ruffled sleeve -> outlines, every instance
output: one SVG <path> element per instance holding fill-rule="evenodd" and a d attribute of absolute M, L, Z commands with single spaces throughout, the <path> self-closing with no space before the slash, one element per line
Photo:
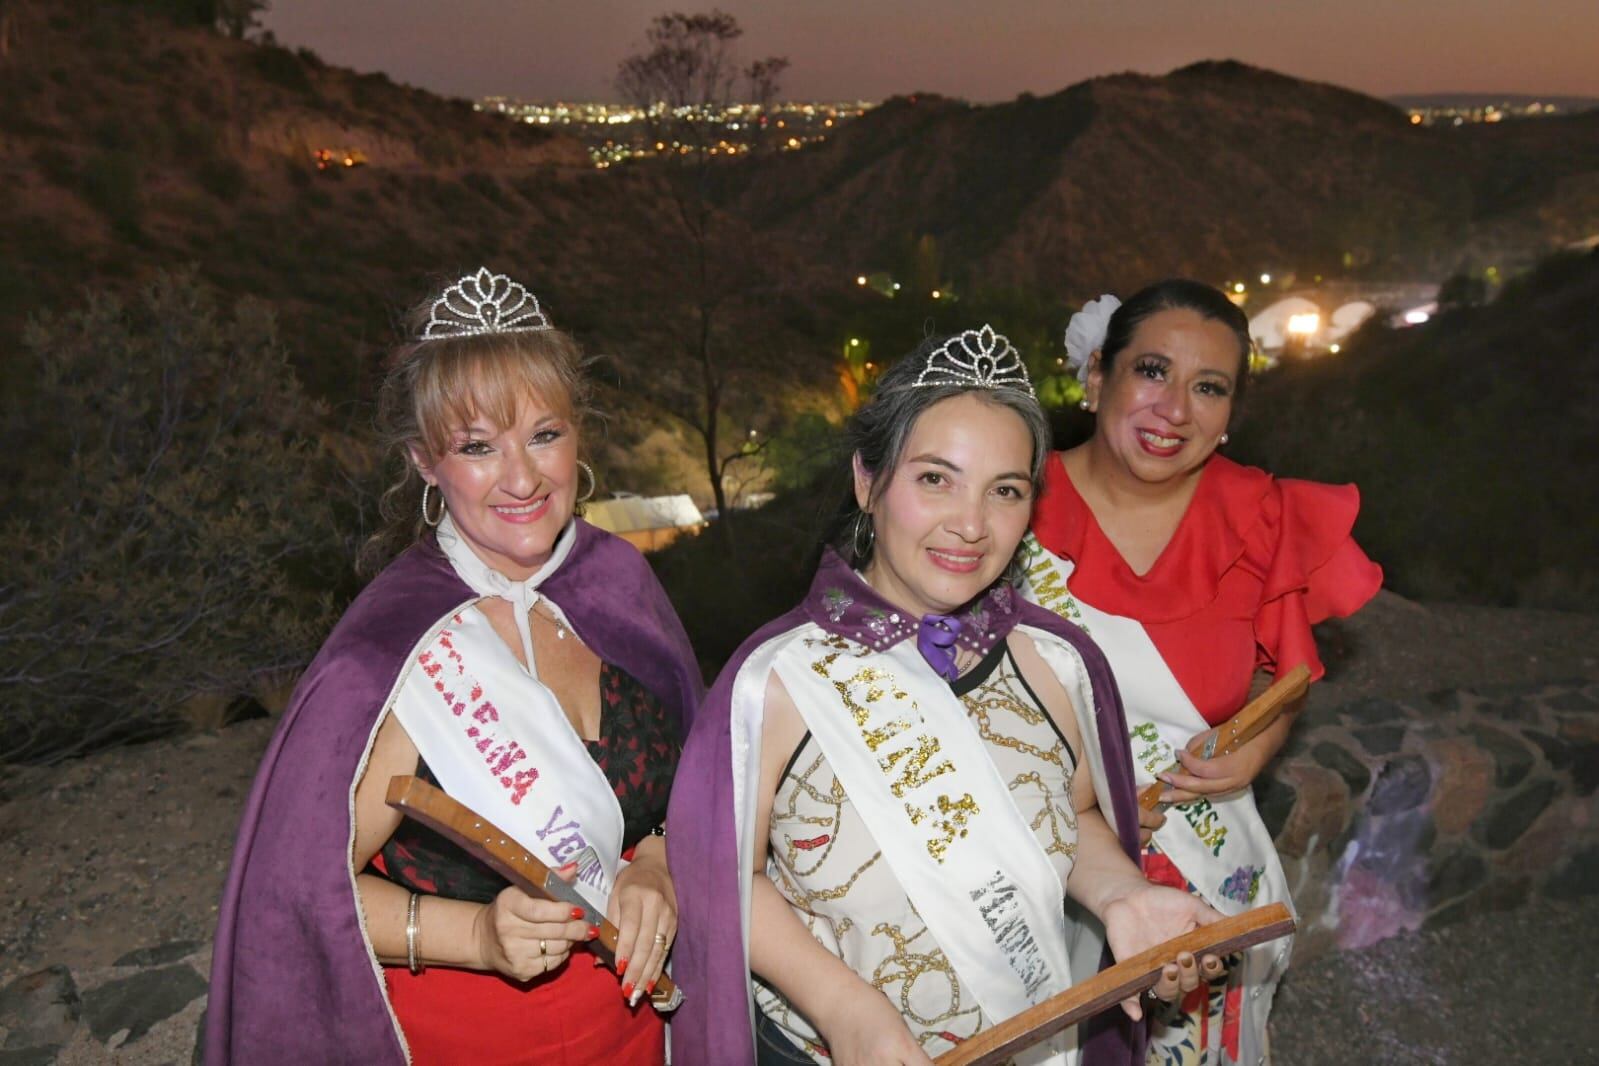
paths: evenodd
<path fill-rule="evenodd" d="M 1330 485 L 1295 479 L 1275 479 L 1274 490 L 1264 498 L 1261 520 L 1252 532 L 1246 555 L 1263 576 L 1261 600 L 1254 622 L 1258 665 L 1275 673 L 1304 662 L 1317 680 L 1325 674 L 1310 627 L 1328 618 L 1351 615 L 1373 597 L 1382 584 L 1382 569 L 1357 546 L 1351 532 L 1359 510 L 1359 493 L 1355 485 Z"/>

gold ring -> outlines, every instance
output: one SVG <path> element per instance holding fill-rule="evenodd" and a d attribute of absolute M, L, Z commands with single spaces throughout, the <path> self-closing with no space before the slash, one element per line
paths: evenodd
<path fill-rule="evenodd" d="M 547 954 L 547 945 L 545 939 L 540 939 L 539 943 L 540 951 L 540 955 L 543 956 Z"/>
<path fill-rule="evenodd" d="M 657 945 L 665 945 L 668 941 L 668 937 L 663 933 L 657 932 L 654 937 L 654 940 Z"/>

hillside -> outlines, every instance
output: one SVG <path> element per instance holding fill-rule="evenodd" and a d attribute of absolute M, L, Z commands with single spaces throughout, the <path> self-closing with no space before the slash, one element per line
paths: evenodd
<path fill-rule="evenodd" d="M 611 416 L 598 462 L 608 488 L 704 490 L 696 444 L 651 402 L 662 374 L 673 372 L 660 352 L 671 337 L 678 259 L 659 182 L 650 173 L 599 174 L 576 140 L 474 111 L 471 104 L 325 65 L 314 54 L 237 41 L 168 23 L 125 3 L 23 0 L 7 4 L 6 47 L 0 54 L 0 231 L 7 235 L 0 284 L 0 353 L 13 343 L 30 313 L 77 306 L 86 291 L 125 293 L 159 271 L 190 263 L 227 297 L 257 296 L 273 305 L 301 380 L 359 434 L 365 428 L 383 353 L 398 337 L 397 315 L 441 280 L 486 263 L 529 282 L 561 325 L 601 356 L 602 406 Z M 814 343 L 780 291 L 769 342 L 793 355 L 774 381 L 799 398 L 832 387 L 831 351 Z M 748 236 L 752 261 L 772 279 L 803 278 L 775 243 Z M 318 150 L 327 150 L 332 167 L 318 170 Z"/>
<path fill-rule="evenodd" d="M 1465 262 L 1521 264 L 1567 241 L 1599 231 L 1599 114 L 1458 130 L 1417 128 L 1387 103 L 1332 86 L 1309 83 L 1231 62 L 1212 62 L 1153 77 L 1127 74 L 1090 80 L 1052 95 L 981 107 L 930 96 L 898 97 L 846 127 L 831 142 L 732 174 L 724 194 L 752 210 L 762 226 L 848 271 L 904 268 L 911 244 L 925 233 L 936 239 L 958 285 L 1032 287 L 1073 295 L 1131 287 L 1156 275 L 1186 274 L 1218 280 L 1272 271 L 1393 278 L 1441 278 Z"/>

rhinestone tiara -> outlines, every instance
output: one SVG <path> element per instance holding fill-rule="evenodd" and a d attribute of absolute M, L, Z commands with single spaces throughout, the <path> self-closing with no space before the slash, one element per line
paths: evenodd
<path fill-rule="evenodd" d="M 472 274 L 465 275 L 443 293 L 432 305 L 420 339 L 427 340 L 494 334 L 545 331 L 555 328 L 542 310 L 536 297 L 523 286 L 502 274 L 491 274 L 485 266 Z"/>
<path fill-rule="evenodd" d="M 1027 371 L 1016 350 L 1006 338 L 985 324 L 978 330 L 968 330 L 951 337 L 928 357 L 927 363 L 913 383 L 911 387 L 959 386 L 989 389 L 1012 389 L 1036 396 Z"/>

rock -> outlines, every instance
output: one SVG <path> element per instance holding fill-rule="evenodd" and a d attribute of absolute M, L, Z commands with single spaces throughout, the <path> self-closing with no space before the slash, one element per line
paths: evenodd
<path fill-rule="evenodd" d="M 1485 846 L 1497 850 L 1507 847 L 1518 839 L 1550 803 L 1557 789 L 1556 782 L 1545 780 L 1529 787 L 1503 801 L 1489 814 L 1473 827 L 1473 837 Z"/>
<path fill-rule="evenodd" d="M 1380 772 L 1366 805 L 1367 811 L 1375 817 L 1413 809 L 1425 802 L 1431 786 L 1431 773 L 1424 759 L 1418 756 L 1408 755 L 1390 759 Z"/>
<path fill-rule="evenodd" d="M 80 1015 L 81 1003 L 77 987 L 68 969 L 62 965 L 52 967 L 18 977 L 0 989 L 0 1025 L 8 1031 L 3 1047 L 9 1049 L 36 1048 L 64 1043 L 70 1038 Z"/>
<path fill-rule="evenodd" d="M 1550 877 L 1543 886 L 1544 894 L 1556 899 L 1573 900 L 1599 892 L 1599 846 L 1590 846 L 1572 854 L 1563 868 Z"/>
<path fill-rule="evenodd" d="M 1352 733 L 1369 755 L 1377 756 L 1393 754 L 1399 750 L 1406 732 L 1406 727 L 1402 725 L 1379 725 L 1353 729 Z"/>
<path fill-rule="evenodd" d="M 1388 725 L 1407 722 L 1410 716 L 1403 706 L 1388 700 L 1372 698 L 1367 698 L 1347 703 L 1337 709 L 1337 712 L 1354 725 Z"/>
<path fill-rule="evenodd" d="M 83 1003 L 83 1013 L 95 1038 L 104 1043 L 124 1028 L 128 1030 L 127 1042 L 137 1041 L 154 1025 L 177 1013 L 207 991 L 206 982 L 188 965 L 174 965 L 143 972 L 102 985 L 86 994 Z"/>
<path fill-rule="evenodd" d="M 1292 784 L 1284 786 L 1290 796 L 1298 796 L 1279 834 L 1275 837 L 1279 851 L 1284 854 L 1299 857 L 1307 855 L 1315 844 L 1333 841 L 1345 828 L 1349 815 L 1349 789 L 1342 777 L 1333 771 L 1313 764 L 1300 762 L 1283 768 L 1280 772 Z"/>
<path fill-rule="evenodd" d="M 1464 849 L 1457 849 L 1434 862 L 1427 880 L 1427 890 L 1430 902 L 1435 904 L 1444 902 L 1466 894 L 1480 887 L 1486 879 L 1488 867 L 1481 857 L 1474 852 Z"/>
<path fill-rule="evenodd" d="M 1339 774 L 1346 781 L 1351 796 L 1358 797 L 1364 792 L 1370 781 L 1371 775 L 1369 769 L 1345 748 L 1328 740 L 1315 745 L 1310 753 L 1315 762 Z"/>
<path fill-rule="evenodd" d="M 0 1066 L 50 1066 L 56 1062 L 60 1047 L 53 1046 L 0 1050 Z"/>
<path fill-rule="evenodd" d="M 1574 690 L 1549 696 L 1544 702 L 1551 709 L 1559 711 L 1594 711 L 1599 710 L 1599 701 L 1579 690 Z"/>
<path fill-rule="evenodd" d="M 1534 756 L 1525 743 L 1501 729 L 1485 725 L 1475 724 L 1467 728 L 1471 733 L 1492 756 L 1496 764 L 1495 786 L 1501 788 L 1512 787 L 1525 778 L 1534 763 Z"/>
<path fill-rule="evenodd" d="M 1287 767 L 1280 764 L 1272 772 L 1260 775 L 1253 784 L 1253 789 L 1256 806 L 1270 836 L 1274 839 L 1278 837 L 1294 806 L 1296 797 L 1295 789 L 1283 779 L 1288 775 Z"/>
<path fill-rule="evenodd" d="M 1492 757 L 1480 747 L 1461 737 L 1448 737 L 1431 742 L 1426 749 L 1437 772 L 1438 779 L 1431 807 L 1436 826 L 1445 833 L 1462 833 L 1471 826 L 1483 810 L 1490 792 L 1494 768 Z"/>
<path fill-rule="evenodd" d="M 112 965 L 120 967 L 135 967 L 146 968 L 162 966 L 179 961 L 199 950 L 203 942 L 195 940 L 179 940 L 156 946 L 137 949 L 118 958 Z"/>

